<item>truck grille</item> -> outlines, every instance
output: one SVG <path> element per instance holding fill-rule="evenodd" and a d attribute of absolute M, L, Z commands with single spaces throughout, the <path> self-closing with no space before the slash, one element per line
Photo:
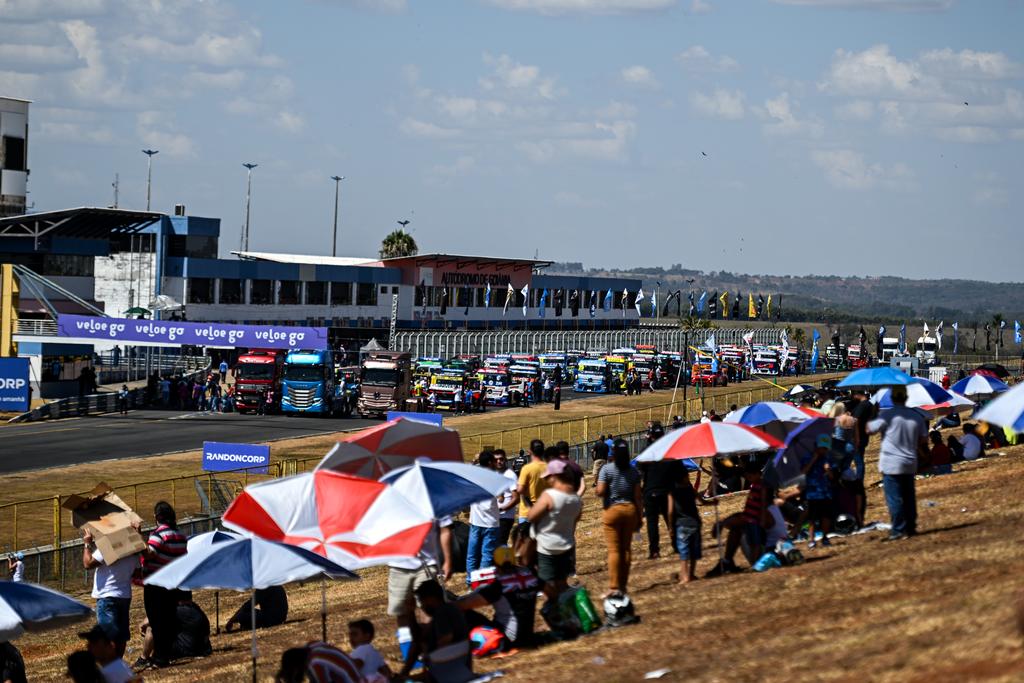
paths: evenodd
<path fill-rule="evenodd" d="M 289 404 L 298 409 L 307 409 L 312 407 L 316 400 L 316 388 L 306 389 L 301 389 L 289 388 L 288 393 Z"/>

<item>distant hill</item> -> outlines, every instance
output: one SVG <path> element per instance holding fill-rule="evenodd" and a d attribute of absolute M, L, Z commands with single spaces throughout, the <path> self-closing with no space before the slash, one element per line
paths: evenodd
<path fill-rule="evenodd" d="M 790 276 L 737 274 L 725 271 L 706 272 L 683 268 L 679 263 L 669 268 L 636 268 L 625 270 L 594 268 L 585 269 L 582 263 L 553 263 L 547 271 L 553 274 L 582 274 L 594 276 L 623 276 L 642 278 L 645 291 L 650 293 L 660 281 L 663 298 L 671 291 L 682 288 L 685 313 L 687 292 L 693 289 L 697 298 L 702 291 L 731 291 L 730 300 L 739 290 L 745 307 L 748 293 L 772 295 L 774 311 L 781 296 L 785 319 L 793 321 L 866 321 L 893 322 L 919 320 L 969 323 L 973 321 L 988 321 L 997 313 L 1009 321 L 1024 320 L 1024 283 L 997 283 L 969 280 L 938 279 L 918 280 L 895 277 Z"/>

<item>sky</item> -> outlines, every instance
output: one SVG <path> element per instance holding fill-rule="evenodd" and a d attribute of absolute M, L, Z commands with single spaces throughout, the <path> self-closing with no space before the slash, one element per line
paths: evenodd
<path fill-rule="evenodd" d="M 246 161 L 255 164 L 250 249 L 330 255 L 335 183 L 329 176 L 342 175 L 338 255 L 374 256 L 384 235 L 406 219 L 422 251 L 582 261 L 588 267 L 671 266 L 748 273 L 951 277 L 1018 282 L 1024 174 L 1024 0 L 156 0 L 0 0 L 0 95 L 30 98 L 30 204 L 37 210 L 113 204 L 113 181 L 118 175 L 120 207 L 145 208 L 146 160 L 142 148 L 158 149 L 153 168 L 153 209 L 169 212 L 182 202 L 190 214 L 222 218 L 221 256 L 236 248 L 245 213 Z"/>

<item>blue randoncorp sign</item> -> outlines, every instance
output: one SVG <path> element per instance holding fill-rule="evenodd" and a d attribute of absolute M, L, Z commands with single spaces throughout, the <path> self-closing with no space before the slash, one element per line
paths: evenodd
<path fill-rule="evenodd" d="M 270 461 L 270 445 L 264 445 L 212 442 L 204 442 L 202 467 L 204 471 L 227 471 L 247 468 L 251 473 L 267 474 Z"/>
<path fill-rule="evenodd" d="M 145 320 L 62 314 L 58 318 L 58 336 L 123 342 L 146 342 L 156 344 L 260 348 L 301 349 L 328 349 L 327 328 L 232 324 L 226 323 Z"/>
<path fill-rule="evenodd" d="M 0 412 L 26 412 L 30 409 L 29 370 L 29 358 L 0 358 Z"/>

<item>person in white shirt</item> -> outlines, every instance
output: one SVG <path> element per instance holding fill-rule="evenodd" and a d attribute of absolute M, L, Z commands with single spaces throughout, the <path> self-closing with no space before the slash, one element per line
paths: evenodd
<path fill-rule="evenodd" d="M 99 623 L 87 632 L 79 633 L 79 637 L 87 641 L 88 651 L 93 655 L 105 683 L 130 683 L 140 680 L 117 652 L 118 645 L 114 639 L 120 637 L 113 629 L 112 625 Z"/>
<path fill-rule="evenodd" d="M 519 501 L 518 486 L 518 477 L 513 469 L 509 466 L 506 452 L 502 449 L 494 449 L 495 469 L 510 480 L 510 490 L 498 500 L 499 510 L 499 545 L 508 545 L 511 532 L 516 522 L 516 515 Z"/>
<path fill-rule="evenodd" d="M 118 560 L 110 564 L 106 563 L 101 553 L 96 547 L 90 534 L 84 534 L 83 565 L 86 570 L 95 569 L 92 596 L 96 601 L 97 624 L 110 628 L 117 647 L 117 657 L 123 656 L 130 633 L 129 616 L 132 594 L 132 577 L 139 564 L 139 555 L 132 555 Z"/>
<path fill-rule="evenodd" d="M 976 433 L 976 426 L 972 423 L 967 423 L 962 426 L 963 436 L 958 439 L 950 435 L 947 444 L 953 455 L 953 462 L 964 461 L 972 461 L 978 459 L 982 454 L 982 442 Z"/>
<path fill-rule="evenodd" d="M 372 622 L 366 619 L 359 619 L 348 623 L 349 642 L 352 648 L 350 656 L 360 668 L 360 673 L 367 683 L 384 683 L 392 678 L 392 672 L 380 653 L 372 644 L 375 633 L 375 628 Z"/>
<path fill-rule="evenodd" d="M 500 534 L 499 505 L 497 497 L 475 503 L 470 506 L 470 523 L 466 564 L 466 584 L 470 585 L 470 575 L 478 568 L 493 566 L 493 553 L 499 544 Z M 479 467 L 495 470 L 495 457 L 492 451 L 487 450 L 480 453 L 477 463 Z"/>
<path fill-rule="evenodd" d="M 24 582 L 24 553 L 19 551 L 12 556 L 8 556 L 8 566 L 11 577 L 11 581 L 16 582 Z"/>

